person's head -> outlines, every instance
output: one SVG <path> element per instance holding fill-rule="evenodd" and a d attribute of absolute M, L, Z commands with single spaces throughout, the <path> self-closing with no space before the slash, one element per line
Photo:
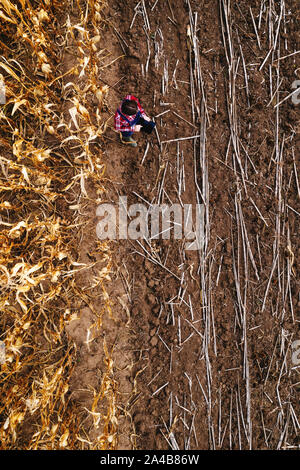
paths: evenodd
<path fill-rule="evenodd" d="M 136 114 L 138 110 L 137 102 L 133 100 L 125 99 L 127 100 L 124 100 L 121 106 L 121 111 L 126 115 L 127 115 L 131 116 Z"/>

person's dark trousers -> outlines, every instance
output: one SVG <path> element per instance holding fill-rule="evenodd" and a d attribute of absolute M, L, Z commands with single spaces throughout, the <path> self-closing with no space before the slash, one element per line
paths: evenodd
<path fill-rule="evenodd" d="M 131 131 L 121 131 L 122 137 L 123 137 L 127 138 L 132 136 L 133 134 L 133 132 Z"/>

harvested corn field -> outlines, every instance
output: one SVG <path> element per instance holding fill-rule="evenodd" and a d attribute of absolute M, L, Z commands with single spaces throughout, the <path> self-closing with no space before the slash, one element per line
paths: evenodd
<path fill-rule="evenodd" d="M 0 0 L 0 99 L 0 179 L 1 379 L 0 427 L 1 449 L 190 450 L 203 449 L 299 449 L 299 341 L 299 200 L 299 42 L 296 31 L 299 8 L 295 0 L 268 1 L 190 0 L 67 1 Z M 124 95 L 135 95 L 157 125 L 151 135 L 137 134 L 137 147 L 121 144 L 112 119 Z M 134 223 L 136 203 L 146 221 L 142 237 L 116 236 L 106 240 L 99 237 L 100 206 L 105 203 L 120 212 L 124 204 L 128 229 L 143 225 L 143 218 Z M 156 207 L 162 208 L 172 226 L 148 234 L 148 219 Z M 197 207 L 201 207 L 201 230 L 197 232 L 194 221 Z M 170 209 L 175 207 L 190 210 L 177 220 Z M 194 245 L 190 233 L 203 236 L 202 243 Z"/>

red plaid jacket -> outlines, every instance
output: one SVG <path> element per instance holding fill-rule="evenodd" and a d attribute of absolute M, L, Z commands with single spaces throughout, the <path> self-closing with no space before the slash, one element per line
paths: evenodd
<path fill-rule="evenodd" d="M 122 131 L 128 132 L 133 132 L 134 130 L 134 125 L 132 126 L 125 120 L 119 115 L 118 110 L 121 111 L 121 106 L 123 101 L 127 99 L 129 100 L 133 100 L 137 102 L 138 109 L 141 113 L 142 118 L 147 118 L 147 116 L 139 101 L 135 96 L 127 94 L 125 97 L 122 101 L 119 107 L 115 114 L 114 119 L 114 124 L 115 130 L 119 132 Z M 133 122 L 135 118 L 135 115 L 131 116 L 127 115 L 126 116 L 128 120 Z"/>

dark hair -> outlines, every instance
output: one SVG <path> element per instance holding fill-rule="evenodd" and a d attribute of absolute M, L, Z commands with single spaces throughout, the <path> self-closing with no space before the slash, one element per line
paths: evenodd
<path fill-rule="evenodd" d="M 133 100 L 125 99 L 127 100 L 124 100 L 121 106 L 121 110 L 124 114 L 129 115 L 134 115 L 137 113 L 138 109 L 137 102 Z"/>

